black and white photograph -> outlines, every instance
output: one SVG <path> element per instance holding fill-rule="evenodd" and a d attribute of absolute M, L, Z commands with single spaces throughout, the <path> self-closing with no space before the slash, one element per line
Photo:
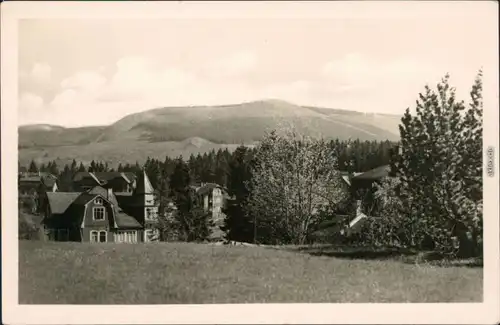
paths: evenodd
<path fill-rule="evenodd" d="M 498 3 L 486 1 L 407 2 L 403 1 L 289 2 L 90 2 L 2 3 L 2 284 L 5 324 L 243 323 L 320 323 L 367 322 L 495 324 L 500 320 L 499 304 L 498 131 L 499 90 Z"/>

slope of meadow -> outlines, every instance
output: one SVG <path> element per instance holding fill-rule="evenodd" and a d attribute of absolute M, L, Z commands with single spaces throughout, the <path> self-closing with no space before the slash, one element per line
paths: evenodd
<path fill-rule="evenodd" d="M 312 302 L 316 303 L 423 302 L 482 302 L 482 268 L 416 266 L 395 260 L 349 260 L 259 247 L 229 246 L 215 246 L 204 244 L 172 243 L 130 244 L 93 244 L 20 241 L 19 262 L 19 304 L 174 304 L 221 303 L 273 303 Z"/>

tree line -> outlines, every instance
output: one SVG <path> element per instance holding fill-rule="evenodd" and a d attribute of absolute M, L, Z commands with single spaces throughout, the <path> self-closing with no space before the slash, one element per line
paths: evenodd
<path fill-rule="evenodd" d="M 54 160 L 47 163 L 37 164 L 33 159 L 25 169 L 30 173 L 47 172 L 57 176 L 61 185 L 61 190 L 70 190 L 71 181 L 76 172 L 127 172 L 140 173 L 144 167 L 151 180 L 153 187 L 157 188 L 157 181 L 155 177 L 160 169 L 168 178 L 173 173 L 176 162 L 180 159 L 185 160 L 189 168 L 190 182 L 194 184 L 205 183 L 216 183 L 225 187 L 229 187 L 229 178 L 231 163 L 240 155 L 235 151 L 231 152 L 227 149 L 221 149 L 213 150 L 207 153 L 192 155 L 187 159 L 183 157 L 172 158 L 167 156 L 163 161 L 158 159 L 148 158 L 144 164 L 134 163 L 121 163 L 117 166 L 111 167 L 107 162 L 94 160 L 87 164 L 73 160 L 72 163 L 61 166 Z M 326 142 L 328 149 L 338 158 L 338 168 L 343 171 L 358 172 L 366 171 L 376 167 L 390 163 L 390 150 L 394 147 L 395 143 L 388 141 L 362 141 L 358 140 L 348 141 L 341 141 L 337 139 Z M 251 156 L 255 155 L 258 149 L 240 146 L 239 151 L 243 148 Z M 18 167 L 22 167 L 19 162 Z"/>

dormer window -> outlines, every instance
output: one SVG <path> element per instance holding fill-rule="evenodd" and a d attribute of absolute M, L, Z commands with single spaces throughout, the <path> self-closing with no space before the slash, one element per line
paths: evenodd
<path fill-rule="evenodd" d="M 99 197 L 97 198 L 96 198 L 94 202 L 95 202 L 96 205 L 102 205 L 103 203 L 103 199 Z"/>

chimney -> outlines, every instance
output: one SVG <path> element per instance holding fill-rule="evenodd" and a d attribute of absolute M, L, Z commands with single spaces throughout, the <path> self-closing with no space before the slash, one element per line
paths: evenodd
<path fill-rule="evenodd" d="M 108 187 L 107 190 L 108 201 L 113 195 L 113 191 L 112 187 Z"/>

